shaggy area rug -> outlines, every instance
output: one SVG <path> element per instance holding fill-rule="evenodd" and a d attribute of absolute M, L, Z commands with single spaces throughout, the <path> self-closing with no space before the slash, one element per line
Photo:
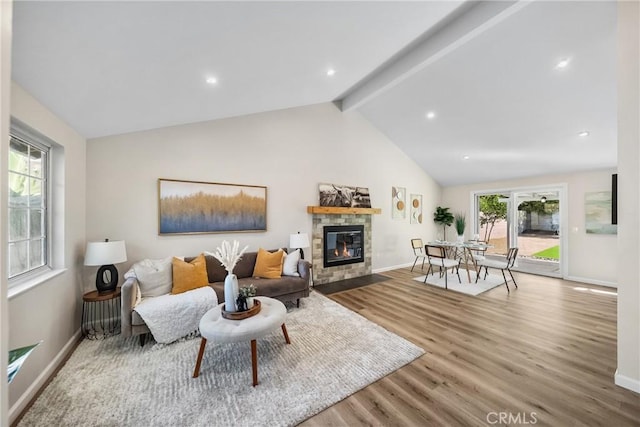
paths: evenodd
<path fill-rule="evenodd" d="M 448 290 L 454 291 L 470 295 L 475 296 L 494 288 L 505 283 L 502 276 L 489 273 L 484 280 L 482 274 L 477 283 L 474 283 L 475 277 L 475 273 L 471 273 L 472 280 L 469 284 L 466 271 L 461 268 L 460 271 L 460 276 L 462 283 L 459 283 L 458 276 L 454 273 L 449 272 L 447 275 Z M 434 274 L 429 274 L 426 281 L 426 284 L 441 288 L 445 288 L 445 277 L 439 277 L 438 271 Z M 424 275 L 412 279 L 424 283 L 425 277 Z"/>
<path fill-rule="evenodd" d="M 20 421 L 19 426 L 288 426 L 295 425 L 408 363 L 425 353 L 422 349 L 323 296 L 313 291 L 309 298 L 301 299 L 301 307 L 289 309 L 286 322 L 291 344 L 287 346 L 279 328 L 257 342 L 259 386 L 251 387 L 251 355 L 249 342 L 218 345 L 208 342 L 198 379 L 192 376 L 201 339 L 188 339 L 165 345 L 152 342 L 140 348 L 137 338 L 114 337 L 101 341 L 83 340 L 68 361 Z"/>

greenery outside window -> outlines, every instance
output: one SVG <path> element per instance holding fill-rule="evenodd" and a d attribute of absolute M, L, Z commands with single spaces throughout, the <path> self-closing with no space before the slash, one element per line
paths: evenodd
<path fill-rule="evenodd" d="M 11 279 L 44 269 L 48 269 L 49 261 L 49 222 L 48 217 L 49 187 L 48 183 L 50 146 L 34 138 L 32 133 L 22 131 L 12 123 L 8 163 L 8 183 L 9 187 L 8 198 L 8 275 Z"/>

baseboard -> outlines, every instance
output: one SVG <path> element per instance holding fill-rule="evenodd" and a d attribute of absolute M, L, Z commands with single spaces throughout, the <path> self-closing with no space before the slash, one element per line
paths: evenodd
<path fill-rule="evenodd" d="M 70 352 L 74 349 L 81 336 L 81 330 L 78 330 L 70 339 L 51 362 L 47 366 L 23 394 L 9 410 L 9 416 L 10 424 L 13 424 L 17 418 L 46 383 L 49 379 L 56 371 L 60 365 L 66 358 Z"/>
<path fill-rule="evenodd" d="M 375 269 L 372 270 L 373 273 L 379 273 L 393 270 L 403 268 L 408 268 L 412 267 L 413 263 L 407 263 L 409 264 L 404 264 L 386 267 Z"/>
<path fill-rule="evenodd" d="M 640 380 L 627 377 L 618 373 L 617 369 L 614 376 L 614 383 L 619 386 L 627 389 L 632 391 L 636 393 L 640 393 Z"/>
<path fill-rule="evenodd" d="M 599 280 L 580 277 L 572 276 L 566 276 L 564 279 L 566 280 L 578 282 L 595 285 L 613 288 L 618 288 L 617 283 L 613 282 Z"/>

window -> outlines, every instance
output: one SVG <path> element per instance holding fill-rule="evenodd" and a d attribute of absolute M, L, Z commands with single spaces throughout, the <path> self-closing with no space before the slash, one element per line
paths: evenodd
<path fill-rule="evenodd" d="M 48 177 L 49 169 L 49 156 L 51 148 L 45 139 L 19 122 L 12 120 L 8 161 L 8 275 L 10 279 L 32 272 L 47 268 L 49 264 L 49 217 L 48 213 L 49 193 Z"/>

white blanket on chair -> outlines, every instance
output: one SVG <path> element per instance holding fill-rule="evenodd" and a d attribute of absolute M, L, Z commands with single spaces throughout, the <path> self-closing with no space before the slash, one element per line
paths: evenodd
<path fill-rule="evenodd" d="M 144 298 L 134 309 L 141 317 L 149 328 L 157 343 L 170 343 L 197 330 L 201 319 L 206 312 L 217 305 L 217 295 L 211 287 L 207 286 L 174 295 L 170 294 L 154 297 Z"/>

